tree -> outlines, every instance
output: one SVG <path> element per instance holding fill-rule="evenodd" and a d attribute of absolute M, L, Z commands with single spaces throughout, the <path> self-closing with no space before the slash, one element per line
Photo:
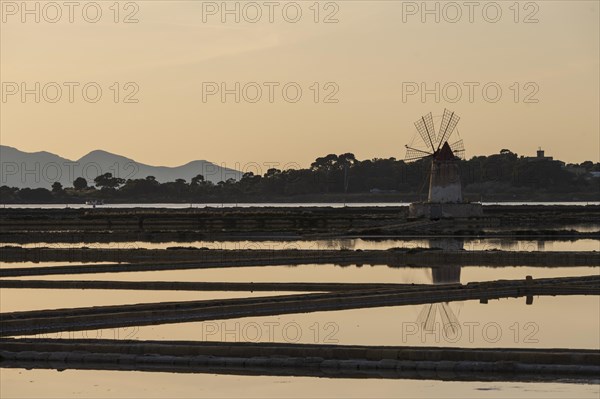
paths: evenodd
<path fill-rule="evenodd" d="M 19 189 L 15 187 L 9 187 L 5 185 L 4 185 L 0 187 L 0 203 L 7 203 L 12 202 L 16 200 L 18 196 Z"/>
<path fill-rule="evenodd" d="M 63 187 L 61 183 L 59 182 L 54 182 L 51 187 L 52 187 L 52 192 L 56 193 L 60 193 L 63 191 Z"/>
<path fill-rule="evenodd" d="M 85 189 L 88 187 L 87 180 L 82 177 L 78 177 L 73 181 L 73 185 L 74 189 L 80 191 Z"/>
<path fill-rule="evenodd" d="M 334 154 L 329 154 L 326 156 L 317 158 L 311 165 L 311 169 L 314 170 L 323 170 L 327 171 L 333 169 L 336 164 L 337 164 L 338 160 L 338 156 Z"/>
<path fill-rule="evenodd" d="M 139 199 L 144 198 L 150 198 L 154 196 L 156 198 L 160 193 L 160 184 L 153 178 L 148 177 L 144 179 L 130 179 L 119 189 L 119 193 L 124 195 L 126 197 L 130 197 Z"/>
<path fill-rule="evenodd" d="M 594 166 L 593 162 L 589 161 L 585 161 L 581 163 L 580 166 L 586 169 L 586 171 L 590 171 L 592 170 Z"/>
<path fill-rule="evenodd" d="M 20 199 L 29 202 L 39 202 L 52 201 L 53 197 L 50 191 L 44 188 L 40 188 L 32 189 L 28 188 L 24 188 L 19 190 L 19 194 Z"/>
<path fill-rule="evenodd" d="M 251 171 L 243 173 L 241 180 L 245 181 L 250 180 L 252 180 L 255 176 L 253 172 Z"/>
<path fill-rule="evenodd" d="M 350 153 L 347 153 L 339 155 L 337 164 L 340 169 L 344 169 L 345 167 L 354 165 L 357 161 L 354 154 Z"/>
<path fill-rule="evenodd" d="M 125 183 L 125 179 L 113 177 L 112 173 L 105 173 L 105 174 L 97 176 L 94 180 L 96 186 L 102 188 L 111 189 L 115 189 L 121 185 Z"/>
<path fill-rule="evenodd" d="M 196 186 L 204 182 L 205 180 L 204 176 L 201 174 L 199 174 L 197 175 L 191 179 L 191 184 L 192 186 Z"/>
<path fill-rule="evenodd" d="M 265 174 L 264 175 L 265 178 L 276 178 L 281 175 L 281 170 L 280 170 L 276 168 L 269 168 Z"/>

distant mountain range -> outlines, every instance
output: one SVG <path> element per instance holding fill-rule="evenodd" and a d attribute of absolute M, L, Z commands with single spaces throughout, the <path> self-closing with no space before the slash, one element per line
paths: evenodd
<path fill-rule="evenodd" d="M 93 151 L 77 160 L 73 161 L 45 151 L 32 153 L 24 152 L 12 147 L 0 145 L 0 185 L 23 188 L 50 188 L 53 183 L 58 181 L 65 187 L 72 187 L 73 181 L 78 177 L 83 177 L 88 180 L 88 184 L 93 185 L 94 178 L 101 174 L 110 173 L 114 176 L 126 179 L 137 179 L 153 176 L 161 183 L 175 180 L 181 178 L 189 182 L 198 174 L 202 174 L 206 180 L 216 183 L 232 178 L 239 181 L 242 173 L 236 170 L 222 167 L 205 160 L 196 160 L 176 167 L 153 166 L 137 162 L 132 159 L 100 150 Z"/>

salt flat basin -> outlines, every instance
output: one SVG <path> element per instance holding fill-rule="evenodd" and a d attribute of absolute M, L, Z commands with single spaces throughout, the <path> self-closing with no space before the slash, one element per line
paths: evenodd
<path fill-rule="evenodd" d="M 213 249 L 230 249 L 234 250 L 245 249 L 270 249 L 274 250 L 297 249 L 306 249 L 323 250 L 327 249 L 372 250 L 384 250 L 392 248 L 426 248 L 437 245 L 436 240 L 392 239 L 388 238 L 376 239 L 346 238 L 348 239 L 314 240 L 299 240 L 295 239 L 283 240 L 258 239 L 224 240 L 209 240 L 185 242 L 157 242 L 137 241 L 105 242 L 50 243 L 44 242 L 21 244 L 25 248 L 38 248 L 42 247 L 55 248 L 76 248 L 87 247 L 95 249 L 133 249 L 137 248 L 160 249 L 165 249 L 169 247 L 186 246 Z M 462 248 L 466 250 L 493 250 L 516 251 L 600 251 L 600 239 L 552 240 L 535 240 L 500 238 L 488 238 L 486 239 L 463 239 Z M 594 231 L 600 230 L 599 225 Z"/>
<path fill-rule="evenodd" d="M 599 314 L 600 304 L 596 296 L 571 296 L 567 297 L 535 297 L 532 305 L 525 305 L 525 298 L 496 300 L 484 305 L 475 300 L 452 303 L 447 308 L 454 314 L 461 333 L 460 337 L 444 330 L 440 310 L 436 311 L 436 321 L 441 326 L 428 331 L 420 324 L 419 316 L 429 305 L 399 306 L 186 323 L 42 334 L 37 336 L 51 338 L 82 338 L 184 340 L 243 342 L 284 342 L 430 346 L 550 348 L 561 347 L 598 349 L 600 338 Z M 89 370 L 32 370 L 3 368 L 0 373 L 0 397 L 32 397 L 47 396 L 49 391 L 55 397 L 199 397 L 370 397 L 376 391 L 378 397 L 458 397 L 467 398 L 515 396 L 522 397 L 560 398 L 569 396 L 597 398 L 600 393 L 598 384 L 445 381 L 425 380 L 337 379 L 305 377 L 244 376 L 209 374 L 190 374 Z M 393 268 L 385 266 L 369 266 L 301 265 L 194 270 L 43 276 L 35 276 L 26 279 L 70 280 L 175 281 L 298 281 L 432 283 L 432 273 L 430 268 Z M 56 290 L 2 289 L 0 305 L 18 303 L 17 307 L 45 308 L 49 305 L 73 307 L 112 301 L 134 302 L 195 299 L 199 296 L 216 297 L 250 296 L 245 292 L 139 292 L 100 290 Z M 529 274 L 536 278 L 598 274 L 598 267 L 553 268 L 531 267 L 477 267 L 461 267 L 460 282 L 523 278 Z M 262 292 L 257 295 L 283 294 Z"/>
<path fill-rule="evenodd" d="M 316 282 L 363 283 L 405 283 L 428 284 L 433 282 L 432 269 L 427 267 L 392 267 L 380 265 L 376 266 L 358 266 L 354 265 L 344 266 L 329 264 L 317 265 L 313 264 L 240 267 L 130 272 L 65 275 L 26 276 L 10 279 L 37 280 L 103 280 L 126 281 L 189 281 L 222 282 Z M 520 266 L 516 267 L 462 266 L 458 272 L 462 283 L 503 279 L 524 279 L 528 274 L 535 278 L 566 277 L 597 275 L 600 271 L 598 267 L 536 267 Z M 10 263 L 3 267 L 27 267 L 20 263 Z M 452 273 L 456 273 L 458 268 L 452 266 Z"/>
<path fill-rule="evenodd" d="M 62 261 L 58 262 L 52 261 L 48 261 L 36 262 L 27 261 L 23 262 L 0 262 L 0 269 L 5 268 L 12 268 L 35 267 L 39 267 L 60 266 L 64 266 L 73 265 L 73 262 Z M 114 262 L 87 262 L 90 264 L 111 264 Z M 85 262 L 77 264 L 86 264 Z"/>
<path fill-rule="evenodd" d="M 335 379 L 308 377 L 284 377 L 205 374 L 182 374 L 146 372 L 83 370 L 48 370 L 2 369 L 0 376 L 0 396 L 15 398 L 45 397 L 68 398 L 91 397 L 136 397 L 157 398 L 166 397 L 189 398 L 205 397 L 224 398 L 238 397 L 249 398 L 283 398 L 329 397 L 360 398 L 370 397 L 393 398 L 402 397 L 421 398 L 453 397 L 460 398 L 479 398 L 483 396 L 490 398 L 522 397 L 533 398 L 559 398 L 572 397 L 597 399 L 600 392 L 600 387 L 595 384 L 496 382 L 445 381 L 425 380 Z"/>
<path fill-rule="evenodd" d="M 1 288 L 0 293 L 0 312 L 4 313 L 9 312 L 39 310 L 99 306 L 156 302 L 189 301 L 253 297 L 294 294 L 299 294 L 299 292 L 270 292 L 230 291 L 226 292 L 214 291 L 205 292 L 199 291 L 151 291 L 129 290 L 63 289 L 23 289 Z"/>
<path fill-rule="evenodd" d="M 40 334 L 35 337 L 50 338 L 114 338 L 148 340 L 177 340 L 243 342 L 274 342 L 324 344 L 403 346 L 436 346 L 478 348 L 553 348 L 600 349 L 600 322 L 596 316 L 600 311 L 600 303 L 596 296 L 564 296 L 560 297 L 535 297 L 532 305 L 525 305 L 525 298 L 515 298 L 495 300 L 485 304 L 474 301 L 453 302 L 448 305 L 439 304 L 430 327 L 421 324 L 420 315 L 430 311 L 432 305 L 395 306 L 322 312 L 288 314 L 276 316 L 254 317 L 173 324 Z M 443 318 L 442 312 L 451 314 L 452 325 Z"/>
<path fill-rule="evenodd" d="M 479 338 L 445 342 L 449 345 L 476 346 L 513 346 L 520 344 L 549 347 L 595 348 L 600 341 L 599 326 L 600 302 L 596 296 L 572 296 L 550 297 L 534 297 L 534 305 L 525 305 L 525 298 L 496 300 L 485 305 L 475 301 L 454 302 L 447 307 L 437 307 L 433 310 L 435 322 L 445 325 L 449 319 L 442 319 L 442 313 L 452 311 L 461 329 L 468 333 L 470 328 L 479 329 Z M 200 323 L 186 323 L 139 327 L 138 339 L 228 340 L 227 334 L 220 336 L 221 332 L 232 331 L 237 340 L 246 325 L 244 338 L 252 340 L 255 335 L 247 335 L 257 331 L 256 322 L 262 330 L 275 323 L 280 327 L 289 324 L 290 334 L 296 330 L 298 324 L 302 333 L 301 342 L 314 342 L 315 333 L 322 338 L 336 330 L 335 338 L 346 344 L 383 345 L 420 344 L 437 345 L 435 330 L 430 334 L 417 323 L 420 315 L 428 305 L 411 305 L 250 318 Z M 298 266 L 276 266 L 212 269 L 45 276 L 28 277 L 23 279 L 144 281 L 291 282 L 406 283 L 430 284 L 434 279 L 430 268 L 395 268 L 384 266 L 366 266 L 302 265 Z M 261 296 L 288 294 L 281 292 L 217 292 L 54 289 L 1 289 L 2 312 L 24 310 L 81 307 L 98 305 Z M 523 279 L 528 275 L 540 278 L 598 275 L 598 267 L 551 268 L 531 267 L 460 267 L 460 279 L 462 283 L 503 279 Z M 86 336 L 121 335 L 133 332 L 130 328 L 88 332 Z M 499 328 L 502 333 L 501 340 L 489 339 Z M 450 268 L 450 276 L 457 272 L 457 268 Z M 75 333 L 75 337 L 83 337 L 82 333 Z M 486 336 L 482 335 L 487 324 Z M 426 332 L 424 340 L 420 335 Z M 267 339 L 263 332 L 260 337 Z"/>

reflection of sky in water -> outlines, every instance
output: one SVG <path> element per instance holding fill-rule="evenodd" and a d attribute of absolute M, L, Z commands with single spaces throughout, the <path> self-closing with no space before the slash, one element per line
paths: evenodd
<path fill-rule="evenodd" d="M 542 227 L 543 230 L 553 230 L 551 231 L 564 230 L 568 231 L 571 230 L 576 231 L 582 233 L 589 233 L 593 232 L 597 233 L 600 231 L 600 227 L 597 223 L 593 223 L 587 224 L 582 223 L 580 224 L 571 224 L 556 226 Z M 508 229 L 506 228 L 484 228 L 483 230 L 491 233 L 496 232 L 500 232 L 508 230 L 527 230 L 525 231 L 537 230 L 530 226 L 526 226 L 522 228 L 516 224 L 515 226 Z"/>
<path fill-rule="evenodd" d="M 263 240 L 213 241 L 171 242 L 156 243 L 139 241 L 102 243 L 31 243 L 21 245 L 27 248 L 47 247 L 52 248 L 77 248 L 82 247 L 120 249 L 133 249 L 138 248 L 161 249 L 180 246 L 185 247 L 203 247 L 211 249 L 226 249 L 230 250 L 237 249 L 271 249 L 275 250 L 292 249 L 311 249 L 320 250 L 331 249 L 366 250 L 370 249 L 377 250 L 383 250 L 396 247 L 403 248 L 430 247 L 429 240 L 411 240 L 389 239 L 372 240 L 364 239 L 349 239 L 315 240 L 295 240 L 283 241 Z M 519 240 L 499 238 L 490 238 L 488 239 L 464 239 L 463 249 L 467 250 L 491 250 L 496 249 L 510 251 L 600 251 L 600 239 L 585 239 L 560 241 L 556 240 Z"/>
<path fill-rule="evenodd" d="M 600 303 L 596 296 L 534 297 L 533 305 L 525 305 L 525 297 L 495 300 L 483 305 L 478 300 L 426 305 L 396 306 L 209 321 L 46 334 L 47 338 L 91 338 L 157 340 L 188 340 L 242 342 L 289 342 L 335 344 L 523 348 L 600 348 Z M 63 371 L 3 369 L 0 377 L 2 397 L 11 396 L 19 385 L 17 393 L 24 396 L 38 396 L 52 386 L 52 392 L 62 397 L 79 397 L 82 392 L 94 393 L 98 396 L 118 394 L 122 396 L 161 396 L 166 390 L 176 397 L 195 397 L 203 392 L 211 396 L 245 396 L 274 397 L 289 396 L 290 389 L 302 396 L 314 396 L 329 392 L 348 397 L 373 395 L 396 397 L 399 391 L 410 396 L 437 396 L 480 397 L 483 389 L 488 397 L 504 397 L 533 391 L 543 398 L 576 396 L 598 398 L 598 385 L 455 382 L 396 380 L 359 380 L 294 377 L 253 377 L 198 374 L 191 375 L 158 373 L 91 371 Z M 519 279 L 529 275 L 535 278 L 598 275 L 597 267 L 489 267 L 483 266 L 426 268 L 318 265 L 276 266 L 25 277 L 21 279 L 72 280 L 261 282 L 319 282 L 442 283 Z M 385 249 L 392 247 L 435 247 L 453 249 L 554 250 L 599 250 L 599 240 L 556 241 L 537 241 L 490 239 L 484 240 L 454 240 L 442 239 L 409 241 L 348 239 L 325 241 L 242 241 L 179 243 L 44 244 L 50 247 L 69 247 L 78 246 L 118 248 L 136 247 L 165 248 L 169 246 L 188 245 L 230 249 L 246 248 Z M 8 311 L 134 303 L 265 296 L 288 294 L 281 292 L 216 292 L 93 290 L 49 290 L 3 289 L 0 293 L 0 311 Z M 20 267 L 70 264 L 66 262 L 22 263 L 2 263 L 0 267 Z"/>
<path fill-rule="evenodd" d="M 49 280 L 104 280 L 127 281 L 195 281 L 218 282 L 328 282 L 351 283 L 407 283 L 430 284 L 432 280 L 431 268 L 412 267 L 390 267 L 382 265 L 374 266 L 365 265 L 360 267 L 355 265 L 343 266 L 328 264 L 320 265 L 309 264 L 294 266 L 283 265 L 279 266 L 262 266 L 201 269 L 135 272 L 65 275 L 31 276 L 18 277 L 18 279 Z M 487 281 L 501 279 L 524 279 L 528 274 L 535 278 L 595 275 L 599 273 L 598 267 L 503 267 L 467 266 L 461 268 L 461 280 L 462 284 L 474 281 Z"/>
<path fill-rule="evenodd" d="M 107 203 L 97 207 L 98 209 L 107 208 L 125 209 L 136 208 L 182 209 L 195 208 L 251 208 L 255 207 L 262 208 L 268 207 L 272 208 L 319 207 L 343 208 L 344 207 L 387 207 L 408 206 L 410 203 L 401 202 L 360 203 L 328 203 L 306 202 L 304 203 L 191 203 L 143 203 L 115 204 Z M 2 204 L 3 208 L 43 209 L 63 209 L 67 208 L 74 209 L 92 209 L 92 205 L 78 204 L 48 204 Z M 568 204 L 587 205 L 588 203 L 582 202 L 577 203 L 566 203 Z"/>
<path fill-rule="evenodd" d="M 555 297 L 535 297 L 532 305 L 525 305 L 525 298 L 490 300 L 488 304 L 482 304 L 477 301 L 454 302 L 449 305 L 456 316 L 456 330 L 445 328 L 442 320 L 438 317 L 432 329 L 424 330 L 417 320 L 423 305 L 395 306 L 322 312 L 292 314 L 185 323 L 98 330 L 86 332 L 55 333 L 47 334 L 48 337 L 76 338 L 91 337 L 111 338 L 115 334 L 141 340 L 188 340 L 242 342 L 287 342 L 333 344 L 435 346 L 466 347 L 573 348 L 600 349 L 600 322 L 597 316 L 600 312 L 600 303 L 595 296 L 571 296 Z"/>
<path fill-rule="evenodd" d="M 190 398 L 204 397 L 219 398 L 296 398 L 319 397 L 363 398 L 376 396 L 380 398 L 395 398 L 399 397 L 422 398 L 454 397 L 459 398 L 479 398 L 534 397 L 547 399 L 571 397 L 597 399 L 600 393 L 598 384 L 495 382 L 446 381 L 397 379 L 369 379 L 253 376 L 200 374 L 82 370 L 65 370 L 60 372 L 53 370 L 2 369 L 0 376 L 0 397 L 39 397 L 51 393 L 61 398 L 98 397 L 134 397 L 157 398 L 165 397 Z"/>
<path fill-rule="evenodd" d="M 162 302 L 208 300 L 213 299 L 236 298 L 297 294 L 300 292 L 265 292 L 231 291 L 227 292 L 213 291 L 167 291 L 121 290 L 71 289 L 24 289 L 2 288 L 0 292 L 0 312 L 8 312 L 83 307 Z"/>
<path fill-rule="evenodd" d="M 351 207 L 385 207 L 408 206 L 408 202 L 383 202 L 343 203 L 339 202 L 329 203 L 308 203 L 305 202 L 301 203 L 210 203 L 206 204 L 194 203 L 147 203 L 115 204 L 106 203 L 98 208 L 155 208 L 174 209 L 201 208 L 238 208 L 267 207 L 278 208 L 301 207 L 330 207 L 334 208 Z M 92 205 L 78 204 L 70 204 L 67 206 L 64 204 L 2 204 L 3 208 L 45 209 L 63 209 L 68 208 L 77 209 L 82 208 L 87 209 L 91 209 Z M 599 201 L 547 202 L 533 202 L 483 202 L 482 205 L 505 205 L 509 206 L 520 205 L 577 205 L 581 206 L 590 205 L 600 205 Z"/>
<path fill-rule="evenodd" d="M 595 296 L 563 296 L 559 297 L 535 297 L 533 305 L 525 305 L 525 298 L 494 300 L 482 305 L 477 301 L 453 302 L 446 304 L 387 307 L 287 315 L 198 323 L 186 323 L 135 328 L 136 339 L 191 339 L 212 340 L 233 339 L 254 340 L 259 329 L 279 328 L 280 340 L 287 340 L 282 329 L 288 325 L 288 335 L 300 331 L 299 342 L 311 342 L 333 334 L 343 344 L 388 345 L 436 345 L 506 347 L 516 346 L 549 347 L 573 347 L 590 348 L 599 346 L 600 334 L 599 320 L 596 315 L 600 313 L 600 303 Z M 523 279 L 529 274 L 535 278 L 598 275 L 597 268 L 587 267 L 551 268 L 529 267 L 486 267 L 394 268 L 383 266 L 367 266 L 301 265 L 214 269 L 161 271 L 60 276 L 43 276 L 49 280 L 92 280 L 157 281 L 292 282 L 339 282 L 442 283 L 481 281 L 504 279 Z M 85 306 L 113 304 L 279 295 L 284 293 L 262 292 L 214 292 L 95 290 L 35 290 L 35 296 L 29 289 L 2 289 L 2 311 Z M 72 333 L 73 339 L 78 337 L 132 334 L 132 328 L 97 331 L 92 334 Z M 262 333 L 260 340 L 270 339 Z"/>
<path fill-rule="evenodd" d="M 33 262 L 28 261 L 24 262 L 0 262 L 0 268 L 11 268 L 34 267 L 38 267 L 61 266 L 65 266 L 79 264 L 112 264 L 115 262 L 79 262 L 75 263 L 71 262 L 55 262 L 51 261 L 45 262 Z"/>

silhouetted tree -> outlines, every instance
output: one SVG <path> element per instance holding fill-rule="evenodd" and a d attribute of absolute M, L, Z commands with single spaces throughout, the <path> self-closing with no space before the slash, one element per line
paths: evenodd
<path fill-rule="evenodd" d="M 32 189 L 28 188 L 24 188 L 19 190 L 18 194 L 20 199 L 25 201 L 38 202 L 47 202 L 52 201 L 53 197 L 50 191 L 44 188 L 40 188 Z"/>
<path fill-rule="evenodd" d="M 191 179 L 191 184 L 192 186 L 196 186 L 204 182 L 205 180 L 204 176 L 201 174 L 199 174 L 197 175 Z"/>
<path fill-rule="evenodd" d="M 63 187 L 61 183 L 59 182 L 54 182 L 51 187 L 52 187 L 52 192 L 57 193 L 62 193 L 63 189 Z"/>
<path fill-rule="evenodd" d="M 78 177 L 73 181 L 73 185 L 74 189 L 80 191 L 86 189 L 88 186 L 87 180 L 82 177 Z"/>
<path fill-rule="evenodd" d="M 112 173 L 105 173 L 105 174 L 97 176 L 94 180 L 96 186 L 102 188 L 111 189 L 115 189 L 121 185 L 125 183 L 125 179 L 113 177 Z"/>
<path fill-rule="evenodd" d="M 5 203 L 9 203 L 14 202 L 18 199 L 18 195 L 19 189 L 14 187 L 9 187 L 5 185 L 4 185 L 0 187 L 0 202 Z"/>
<path fill-rule="evenodd" d="M 334 154 L 329 154 L 326 156 L 317 158 L 311 165 L 311 170 L 322 171 L 329 171 L 335 168 L 337 164 L 338 160 L 338 156 Z"/>
<path fill-rule="evenodd" d="M 75 190 L 65 189 L 57 182 L 52 185 L 52 192 L 46 189 L 40 189 L 0 187 L 0 201 L 4 203 L 17 202 L 52 202 L 72 198 L 77 201 L 102 198 L 114 200 L 143 202 L 234 201 L 268 201 L 303 195 L 313 199 L 322 194 L 367 193 L 374 189 L 383 190 L 406 194 L 409 199 L 426 195 L 431 163 L 429 159 L 408 163 L 392 158 L 376 158 L 359 161 L 351 152 L 338 155 L 330 154 L 316 159 L 309 168 L 283 170 L 272 168 L 261 176 L 250 172 L 244 173 L 239 181 L 230 178 L 215 185 L 199 174 L 192 178 L 189 184 L 183 179 L 161 183 L 153 176 L 140 179 L 121 179 L 113 177 L 111 173 L 105 173 L 94 180 L 97 186 L 102 188 L 102 193 L 89 186 L 84 177 L 78 177 L 73 183 Z M 479 156 L 459 161 L 464 192 L 474 198 L 493 196 L 498 199 L 519 198 L 542 199 L 547 195 L 561 194 L 565 198 L 593 198 L 600 193 L 600 180 L 588 172 L 600 171 L 600 164 L 587 161 L 565 167 L 563 162 L 520 156 L 504 148 L 500 153 L 488 156 Z M 345 181 L 349 182 L 345 191 Z"/>

